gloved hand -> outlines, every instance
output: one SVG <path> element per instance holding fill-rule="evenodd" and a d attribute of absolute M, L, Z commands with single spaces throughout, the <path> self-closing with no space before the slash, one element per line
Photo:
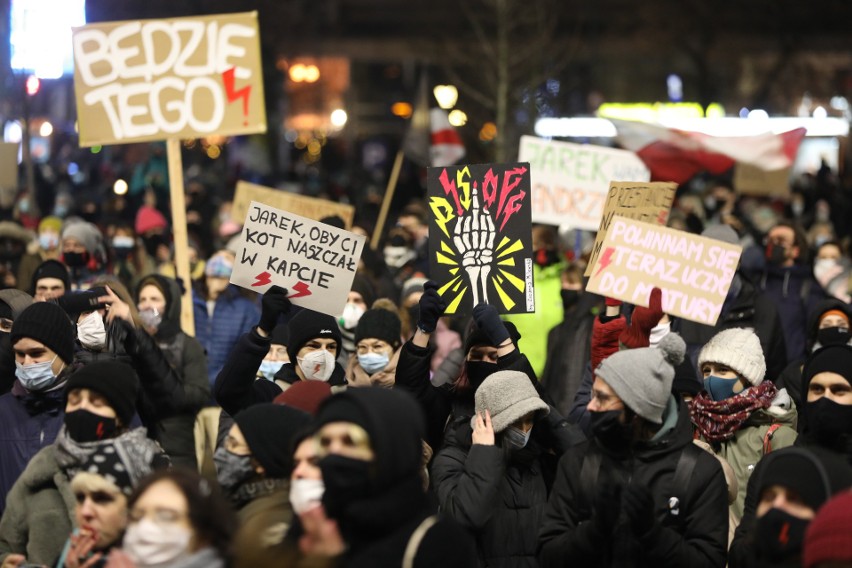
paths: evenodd
<path fill-rule="evenodd" d="M 287 296 L 289 290 L 273 284 L 262 297 L 261 305 L 262 309 L 258 327 L 269 335 L 277 324 L 280 315 L 287 312 L 291 306 L 291 302 Z"/>
<path fill-rule="evenodd" d="M 425 333 L 431 334 L 435 330 L 438 320 L 443 314 L 447 307 L 446 303 L 438 292 L 438 286 L 435 282 L 430 280 L 424 284 L 424 291 L 419 301 L 419 320 L 416 326 Z"/>
<path fill-rule="evenodd" d="M 488 304 L 477 304 L 473 310 L 473 317 L 478 328 L 483 331 L 490 341 L 492 346 L 500 346 L 511 336 L 500 317 L 495 306 Z"/>
<path fill-rule="evenodd" d="M 619 341 L 630 349 L 650 346 L 649 338 L 651 331 L 659 322 L 663 315 L 662 304 L 662 293 L 660 288 L 654 287 L 651 292 L 648 307 L 637 306 L 633 311 L 631 319 L 630 326 L 619 336 Z"/>
<path fill-rule="evenodd" d="M 630 524 L 632 530 L 635 535 L 640 536 L 647 534 L 656 524 L 656 520 L 654 514 L 654 504 L 652 495 L 647 487 L 635 483 L 628 486 L 622 493 L 622 505 Z"/>
<path fill-rule="evenodd" d="M 603 483 L 599 487 L 593 502 L 594 510 L 591 520 L 599 534 L 605 537 L 611 536 L 614 532 L 617 525 L 622 503 L 622 495 L 621 486 L 607 483 Z"/>

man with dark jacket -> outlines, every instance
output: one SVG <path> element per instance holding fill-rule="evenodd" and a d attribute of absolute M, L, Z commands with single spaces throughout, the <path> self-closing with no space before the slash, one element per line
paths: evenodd
<path fill-rule="evenodd" d="M 0 397 L 0 497 L 0 515 L 5 508 L 6 495 L 34 455 L 53 443 L 63 422 L 65 402 L 64 386 L 72 371 L 74 348 L 74 332 L 72 324 L 65 312 L 56 304 L 39 302 L 25 309 L 13 324 L 10 339 L 17 365 L 15 382 L 10 392 Z"/>
<path fill-rule="evenodd" d="M 594 436 L 584 451 L 566 453 L 560 461 L 555 484 L 546 509 L 539 542 L 539 560 L 542 567 L 582 566 L 723 567 L 726 561 L 727 529 L 727 489 L 722 469 L 716 459 L 693 444 L 688 409 L 671 391 L 675 365 L 684 359 L 685 345 L 676 334 L 670 333 L 661 340 L 657 348 L 640 348 L 614 353 L 596 368 L 592 399 L 589 405 Z"/>

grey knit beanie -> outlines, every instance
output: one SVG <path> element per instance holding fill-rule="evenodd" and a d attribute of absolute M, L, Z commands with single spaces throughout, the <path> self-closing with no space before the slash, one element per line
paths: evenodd
<path fill-rule="evenodd" d="M 717 363 L 724 365 L 735 371 L 753 386 L 760 384 L 764 379 L 766 371 L 766 364 L 763 351 L 759 339 L 752 330 L 743 328 L 731 328 L 720 332 L 711 338 L 702 349 L 698 358 L 699 369 L 705 362 Z"/>
<path fill-rule="evenodd" d="M 639 348 L 620 351 L 603 360 L 595 371 L 595 376 L 605 381 L 628 408 L 644 419 L 657 424 L 662 424 L 662 416 L 669 399 L 675 372 L 674 367 L 683 361 L 686 349 L 685 343 L 678 334 L 673 332 L 666 335 L 655 348 Z"/>
<path fill-rule="evenodd" d="M 501 432 L 507 428 L 513 423 L 530 412 L 539 411 L 545 416 L 549 414 L 550 408 L 541 398 L 527 375 L 518 371 L 505 370 L 493 373 L 484 380 L 475 393 L 475 408 L 477 413 L 488 410 L 491 416 L 492 426 L 495 433 Z M 475 422 L 475 416 L 470 423 Z"/>

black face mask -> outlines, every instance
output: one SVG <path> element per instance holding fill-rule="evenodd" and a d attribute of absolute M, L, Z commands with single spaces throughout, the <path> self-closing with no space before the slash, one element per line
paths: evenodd
<path fill-rule="evenodd" d="M 628 425 L 622 424 L 620 419 L 623 412 L 622 410 L 613 410 L 609 411 L 589 411 L 591 431 L 599 442 L 605 447 L 612 450 L 623 450 L 629 446 L 631 439 L 631 431 Z"/>
<path fill-rule="evenodd" d="M 62 256 L 62 260 L 65 265 L 71 268 L 81 268 L 86 266 L 89 261 L 89 253 L 87 252 L 82 253 L 72 252 L 65 252 Z"/>
<path fill-rule="evenodd" d="M 852 434 L 852 406 L 839 404 L 824 396 L 813 402 L 808 402 L 806 407 L 808 428 L 810 433 L 814 434 L 818 439 L 832 442 L 839 437 Z"/>
<path fill-rule="evenodd" d="M 817 340 L 821 346 L 834 345 L 840 345 L 847 344 L 852 336 L 850 332 L 849 328 L 839 327 L 830 327 L 826 328 L 820 329 L 817 332 Z"/>
<path fill-rule="evenodd" d="M 65 414 L 64 421 L 68 435 L 75 441 L 81 443 L 98 441 L 115 437 L 117 432 L 117 422 L 116 418 L 109 418 L 98 415 L 84 409 L 80 409 Z"/>
<path fill-rule="evenodd" d="M 561 294 L 563 309 L 567 310 L 574 306 L 578 302 L 580 294 L 580 290 L 576 290 L 562 289 Z"/>
<path fill-rule="evenodd" d="M 535 253 L 534 257 L 537 265 L 544 267 L 549 266 L 555 264 L 559 261 L 559 255 L 556 250 L 548 249 L 538 249 Z"/>
<path fill-rule="evenodd" d="M 373 491 L 373 485 L 371 472 L 373 464 L 367 461 L 345 457 L 340 455 L 332 454 L 322 459 L 319 463 L 325 488 L 322 498 L 322 504 L 328 517 L 334 519 L 342 519 L 349 505 L 358 501 L 369 497 Z"/>
<path fill-rule="evenodd" d="M 766 251 L 766 257 L 769 264 L 773 266 L 781 266 L 786 260 L 786 249 L 785 247 L 773 244 L 768 244 Z"/>
<path fill-rule="evenodd" d="M 486 378 L 497 371 L 497 364 L 483 361 L 469 361 L 465 362 L 468 381 L 472 389 L 476 390 Z"/>
<path fill-rule="evenodd" d="M 762 517 L 757 519 L 755 541 L 758 557 L 775 563 L 794 560 L 800 555 L 806 529 L 810 521 L 798 518 L 776 508 L 772 508 Z"/>
<path fill-rule="evenodd" d="M 127 260 L 133 251 L 133 247 L 114 247 L 114 252 L 117 259 L 122 260 Z"/>

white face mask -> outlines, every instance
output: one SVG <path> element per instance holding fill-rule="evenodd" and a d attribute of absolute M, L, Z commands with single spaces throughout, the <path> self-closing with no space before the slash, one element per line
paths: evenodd
<path fill-rule="evenodd" d="M 144 568 L 172 564 L 177 560 L 188 555 L 188 550 L 191 537 L 190 531 L 186 529 L 172 526 L 165 528 L 147 519 L 143 519 L 138 522 L 129 524 L 123 540 L 123 550 L 136 566 Z"/>
<path fill-rule="evenodd" d="M 321 500 L 325 489 L 323 479 L 296 479 L 291 482 L 290 494 L 289 496 L 291 505 L 295 514 L 301 514 L 314 508 L 321 504 Z"/>
<path fill-rule="evenodd" d="M 80 343 L 85 347 L 92 350 L 102 350 L 106 345 L 106 331 L 103 319 L 99 311 L 94 311 L 77 324 L 77 333 Z"/>
<path fill-rule="evenodd" d="M 837 269 L 839 263 L 837 260 L 828 258 L 824 258 L 820 259 L 817 259 L 814 264 L 814 277 L 824 285 L 828 282 L 823 282 L 825 279 L 826 281 L 835 276 L 840 272 Z"/>
<path fill-rule="evenodd" d="M 297 358 L 298 363 L 301 370 L 307 380 L 328 381 L 334 369 L 335 361 L 333 354 L 323 349 L 319 349 L 309 353 L 303 358 Z"/>
<path fill-rule="evenodd" d="M 671 325 L 671 321 L 665 323 L 661 323 L 651 329 L 649 337 L 649 341 L 650 347 L 656 347 L 659 343 L 670 331 Z"/>
<path fill-rule="evenodd" d="M 339 324 L 343 329 L 350 330 L 354 329 L 357 325 L 358 322 L 365 312 L 360 306 L 354 303 L 347 303 L 344 308 L 342 315 L 338 319 Z"/>

